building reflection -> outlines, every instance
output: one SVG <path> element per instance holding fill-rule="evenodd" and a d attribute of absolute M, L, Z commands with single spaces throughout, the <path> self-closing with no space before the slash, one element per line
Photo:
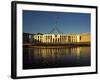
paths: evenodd
<path fill-rule="evenodd" d="M 91 64 L 91 54 L 90 50 L 91 52 L 89 45 L 88 47 L 86 46 L 84 47 L 74 47 L 58 48 L 24 48 L 23 53 L 23 69 L 27 69 L 42 68 L 57 67 L 65 67 L 63 66 L 67 67 L 82 66 L 90 66 Z"/>
<path fill-rule="evenodd" d="M 38 58 L 40 57 L 45 58 L 53 58 L 66 57 L 70 56 L 71 57 L 77 58 L 77 59 L 81 57 L 82 56 L 86 56 L 90 55 L 90 47 L 68 47 L 66 48 L 32 48 L 28 49 L 29 58 L 33 57 Z"/>

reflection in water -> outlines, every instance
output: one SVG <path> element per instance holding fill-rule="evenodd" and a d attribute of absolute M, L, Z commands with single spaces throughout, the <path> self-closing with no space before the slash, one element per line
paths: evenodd
<path fill-rule="evenodd" d="M 90 47 L 69 47 L 65 48 L 23 48 L 23 69 L 28 69 L 43 68 L 47 68 L 62 67 L 73 67 L 77 66 L 75 67 L 80 66 L 90 66 L 90 55 L 91 57 L 90 52 Z"/>

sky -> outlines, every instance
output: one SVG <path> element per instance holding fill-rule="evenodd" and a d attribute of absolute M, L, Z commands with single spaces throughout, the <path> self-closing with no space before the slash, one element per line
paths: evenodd
<path fill-rule="evenodd" d="M 56 26 L 60 31 L 61 32 L 66 34 L 69 33 L 86 33 L 90 32 L 90 25 L 91 27 L 90 23 L 91 25 L 90 21 L 91 15 L 88 13 L 77 13 L 61 12 L 54 12 L 48 11 L 50 12 L 46 11 L 35 11 L 27 10 L 23 10 L 23 32 L 32 33 L 36 33 L 34 34 L 39 33 L 50 33 L 51 31 L 55 26 L 56 24 Z"/>

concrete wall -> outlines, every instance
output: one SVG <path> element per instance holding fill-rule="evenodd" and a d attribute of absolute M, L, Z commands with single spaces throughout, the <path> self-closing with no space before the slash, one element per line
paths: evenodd
<path fill-rule="evenodd" d="M 85 34 L 80 34 L 79 37 L 79 42 L 90 42 L 91 40 L 91 38 L 90 33 L 83 33 Z"/>
<path fill-rule="evenodd" d="M 90 36 L 91 38 L 90 33 L 84 33 L 82 34 L 48 34 L 38 35 L 34 35 L 33 40 L 34 38 L 34 42 L 35 42 L 42 43 L 40 42 L 47 43 L 71 43 L 84 42 L 90 42 L 91 40 Z"/>

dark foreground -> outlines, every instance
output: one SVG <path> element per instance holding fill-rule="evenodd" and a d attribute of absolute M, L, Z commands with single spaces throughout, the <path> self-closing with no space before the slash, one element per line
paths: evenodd
<path fill-rule="evenodd" d="M 65 67 L 73 67 L 86 66 L 90 66 L 91 64 L 90 59 L 91 61 L 91 53 L 90 46 L 77 46 L 71 47 L 73 46 L 67 47 L 68 46 L 60 47 L 61 46 L 57 47 L 56 46 L 54 47 L 43 47 L 42 49 L 42 45 L 39 49 L 39 45 L 38 47 L 23 47 L 23 69 L 33 69 L 46 68 L 50 68 Z"/>

